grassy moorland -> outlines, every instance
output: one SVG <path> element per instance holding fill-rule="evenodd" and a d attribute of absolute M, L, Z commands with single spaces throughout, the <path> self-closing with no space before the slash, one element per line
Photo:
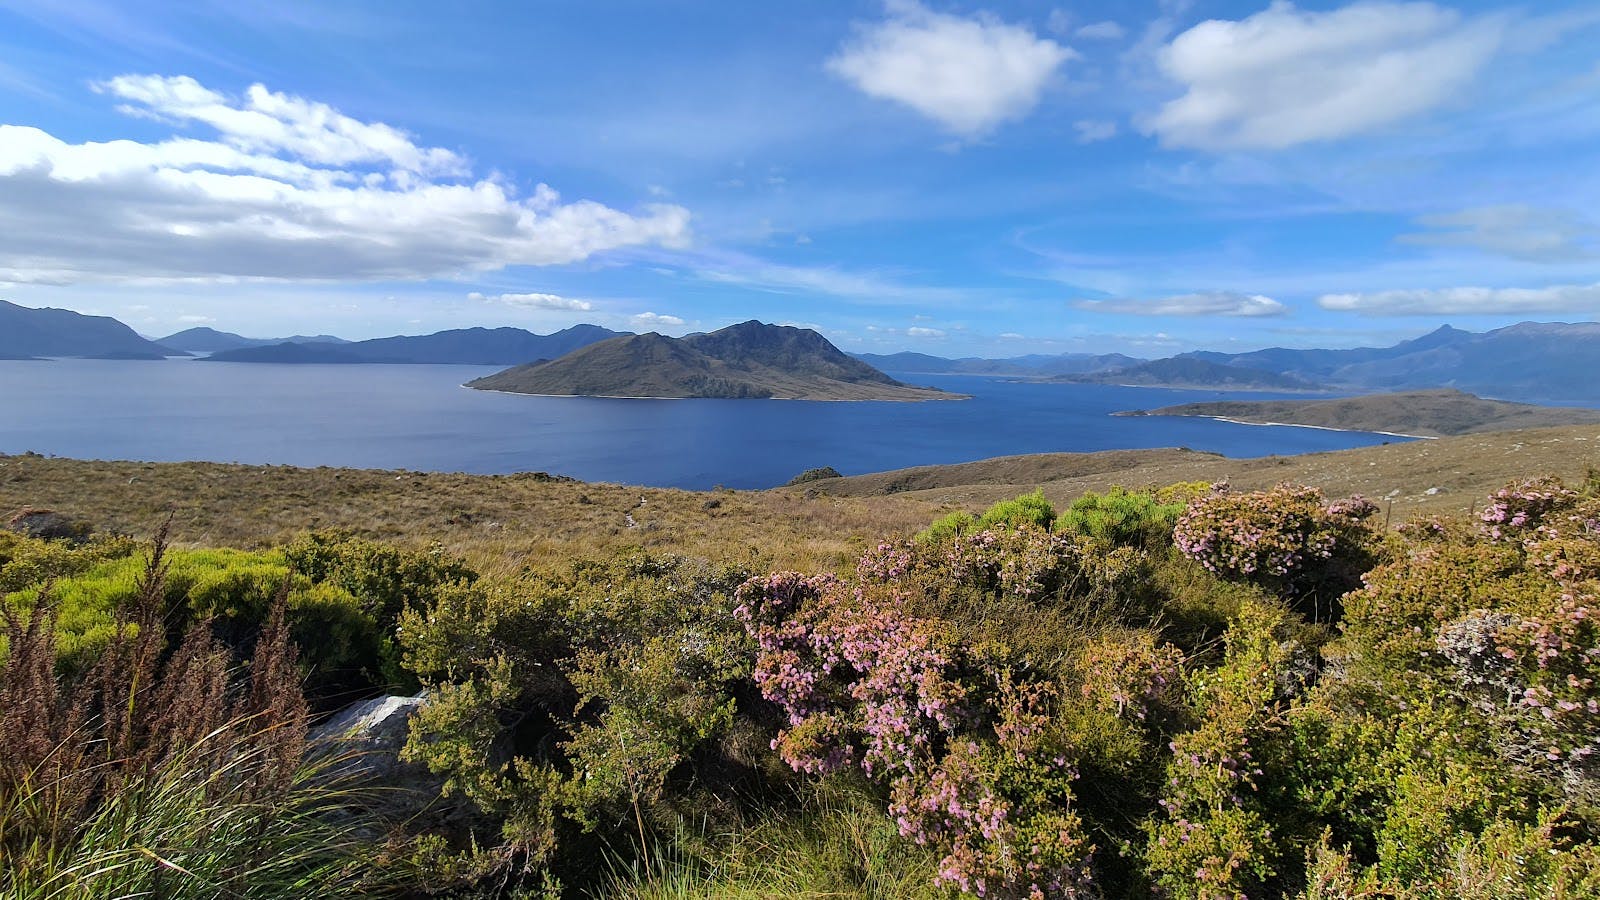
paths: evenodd
<path fill-rule="evenodd" d="M 1485 399 L 1453 389 L 1440 389 L 1318 400 L 1227 401 L 1194 403 L 1126 413 L 1122 415 L 1192 416 L 1215 417 L 1256 424 L 1296 424 L 1316 427 L 1429 436 L 1458 435 L 1600 422 L 1600 410 L 1565 407 L 1554 407 Z"/>
<path fill-rule="evenodd" d="M 655 491 L 548 479 L 0 457 L 0 507 L 53 507 L 65 516 L 18 519 L 49 534 L 0 533 L 0 896 L 24 898 L 189 897 L 860 897 L 867 898 L 1600 897 L 1600 491 L 1592 426 L 1408 444 L 1284 461 L 1234 461 L 1171 450 L 1120 458 L 1136 466 L 1111 471 L 1105 458 L 1007 460 L 930 475 L 894 496 L 830 497 L 817 492 L 840 478 L 764 493 Z M 427 689 L 398 760 L 382 764 L 310 738 L 315 723 L 353 699 Z M 1392 507 L 1279 479 L 1363 480 L 1370 496 L 1401 488 Z M 175 541 L 149 527 L 170 511 Z"/>
<path fill-rule="evenodd" d="M 807 489 L 838 497 L 890 496 L 975 509 L 1039 486 L 1052 502 L 1065 503 L 1089 490 L 1103 491 L 1114 485 L 1152 487 L 1186 481 L 1227 481 L 1237 487 L 1257 489 L 1288 481 L 1315 486 L 1330 494 L 1365 494 L 1392 506 L 1396 521 L 1417 513 L 1468 513 L 1490 491 L 1525 472 L 1551 473 L 1573 480 L 1600 463 L 1600 426 L 1570 426 L 1487 433 L 1311 454 L 1240 459 L 1181 449 L 1016 456 L 957 465 L 921 467 L 807 483 Z"/>

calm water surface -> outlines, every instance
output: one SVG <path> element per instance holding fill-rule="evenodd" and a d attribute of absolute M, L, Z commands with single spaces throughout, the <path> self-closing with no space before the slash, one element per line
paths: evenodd
<path fill-rule="evenodd" d="M 543 471 L 590 480 L 688 488 L 763 488 L 782 483 L 806 468 L 830 465 L 847 474 L 1027 453 L 1183 446 L 1240 457 L 1339 449 L 1397 440 L 1383 435 L 1286 427 L 1243 426 L 1203 419 L 1110 417 L 1114 411 L 1217 399 L 1260 399 L 1287 395 L 1024 383 L 972 376 L 899 376 L 904 380 L 973 395 L 971 400 L 913 403 L 547 398 L 479 392 L 459 386 L 497 367 L 460 366 L 227 364 L 189 360 L 145 361 L 58 360 L 43 362 L 0 361 L 0 453 L 34 452 L 80 458 L 167 461 L 192 460 L 496 473 Z"/>

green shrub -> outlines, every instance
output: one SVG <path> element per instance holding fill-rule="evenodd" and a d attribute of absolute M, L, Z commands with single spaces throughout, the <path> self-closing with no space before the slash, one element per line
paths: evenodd
<path fill-rule="evenodd" d="M 1144 491 L 1130 492 L 1120 487 L 1114 487 L 1104 494 L 1089 492 L 1075 500 L 1056 521 L 1057 530 L 1074 532 L 1118 546 L 1158 546 L 1171 540 L 1172 528 L 1184 506 L 1181 502 L 1162 501 L 1153 493 Z"/>
<path fill-rule="evenodd" d="M 1055 520 L 1054 508 L 1044 496 L 1041 489 L 1032 493 L 995 503 L 978 518 L 977 528 L 985 529 L 1004 524 L 1012 527 L 1031 526 L 1048 529 Z"/>

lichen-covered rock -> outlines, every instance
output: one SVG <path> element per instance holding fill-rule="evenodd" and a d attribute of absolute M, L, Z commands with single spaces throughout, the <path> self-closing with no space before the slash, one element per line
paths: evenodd
<path fill-rule="evenodd" d="M 432 777 L 423 768 L 402 762 L 399 754 L 408 739 L 410 717 L 426 700 L 424 693 L 413 696 L 386 696 L 351 704 L 312 731 L 309 737 L 315 752 L 331 759 L 330 771 L 342 778 L 363 781 L 405 782 L 405 786 L 416 786 Z"/>

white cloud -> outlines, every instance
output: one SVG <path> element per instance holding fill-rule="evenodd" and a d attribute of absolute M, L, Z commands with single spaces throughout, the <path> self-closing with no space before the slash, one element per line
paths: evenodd
<path fill-rule="evenodd" d="M 1084 25 L 1076 30 L 1075 36 L 1081 39 L 1090 40 L 1118 40 L 1125 36 L 1126 32 L 1122 26 L 1114 21 L 1107 20 Z"/>
<path fill-rule="evenodd" d="M 940 329 L 917 326 L 906 328 L 906 334 L 911 337 L 920 338 L 941 338 L 946 336 L 946 332 Z"/>
<path fill-rule="evenodd" d="M 1026 338 L 1023 334 L 1012 332 L 1006 332 L 998 335 L 998 339 L 1009 341 L 1025 340 Z"/>
<path fill-rule="evenodd" d="M 1600 257 L 1600 229 L 1568 210 L 1539 208 L 1523 205 L 1502 205 L 1474 208 L 1452 213 L 1419 217 L 1418 224 L 1435 230 L 1398 236 L 1400 242 L 1419 245 L 1470 247 L 1511 258 L 1536 262 L 1574 262 Z"/>
<path fill-rule="evenodd" d="M 632 322 L 642 326 L 681 326 L 686 324 L 685 320 L 677 316 L 647 312 L 632 316 Z"/>
<path fill-rule="evenodd" d="M 253 86 L 243 98 L 224 96 L 187 77 L 125 76 L 98 85 L 98 90 L 127 102 L 119 109 L 154 120 L 208 127 L 212 138 L 174 137 L 151 143 L 123 140 L 71 143 L 34 127 L 0 124 L 0 267 L 0 281 L 41 283 L 214 281 L 264 279 L 292 281 L 416 279 L 498 269 L 505 266 L 568 264 L 615 248 L 651 244 L 681 246 L 688 240 L 688 212 L 679 206 L 654 204 L 633 215 L 587 200 L 565 202 L 545 184 L 525 192 L 498 176 L 474 179 L 464 158 L 452 151 L 419 145 L 410 135 L 384 124 L 360 122 L 319 103 Z"/>
<path fill-rule="evenodd" d="M 1087 144 L 1109 139 L 1115 136 L 1119 130 L 1115 121 L 1095 120 L 1079 120 L 1074 123 L 1074 128 L 1078 134 L 1077 141 L 1081 144 Z"/>
<path fill-rule="evenodd" d="M 1036 105 L 1050 78 L 1061 64 L 1077 55 L 1071 49 L 1039 36 L 1026 26 L 1009 24 L 987 16 L 969 18 L 934 12 L 910 0 L 892 2 L 887 20 L 858 28 L 856 33 L 825 66 L 868 95 L 901 103 L 934 120 L 953 133 L 966 138 L 980 137 L 1004 122 L 1023 117 Z"/>
<path fill-rule="evenodd" d="M 1288 312 L 1288 308 L 1278 301 L 1266 296 L 1224 291 L 1213 291 L 1178 295 L 1155 299 L 1118 298 L 1103 300 L 1081 300 L 1074 303 L 1077 308 L 1094 312 L 1152 316 L 1199 316 L 1262 317 L 1282 315 Z"/>
<path fill-rule="evenodd" d="M 195 314 L 184 314 L 177 317 L 177 321 L 186 324 L 191 324 L 195 325 L 213 323 L 216 321 L 213 317 Z"/>
<path fill-rule="evenodd" d="M 1329 310 L 1361 312 L 1378 315 L 1460 315 L 1487 314 L 1506 315 L 1532 313 L 1579 313 L 1592 314 L 1600 310 L 1600 283 L 1591 284 L 1555 285 L 1539 288 L 1504 288 L 1464 287 L 1437 289 L 1393 290 L 1363 293 L 1328 294 L 1319 298 L 1318 304 Z"/>
<path fill-rule="evenodd" d="M 557 295 L 545 293 L 504 293 L 496 295 L 485 295 L 479 292 L 472 292 L 467 295 L 469 300 L 478 301 L 496 302 L 519 307 L 546 310 L 581 311 L 589 311 L 594 308 L 589 301 L 566 298 Z"/>
<path fill-rule="evenodd" d="M 1158 53 L 1159 69 L 1187 92 L 1164 105 L 1144 126 L 1166 145 L 1209 149 L 1280 148 L 1311 141 L 1333 140 L 1371 130 L 1432 109 L 1456 95 L 1483 68 L 1498 48 L 1503 28 L 1499 19 L 1464 20 L 1458 12 L 1427 2 L 1359 2 L 1327 12 L 1304 12 L 1285 0 L 1275 0 L 1269 8 L 1240 21 L 1208 20 L 1177 36 Z"/>

